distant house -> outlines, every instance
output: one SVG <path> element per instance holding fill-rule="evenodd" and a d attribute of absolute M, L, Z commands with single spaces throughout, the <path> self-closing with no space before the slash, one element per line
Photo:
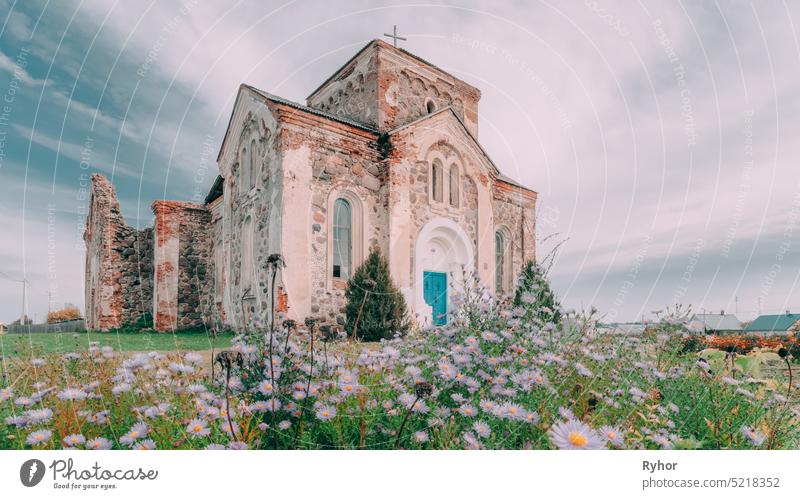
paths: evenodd
<path fill-rule="evenodd" d="M 693 333 L 698 334 L 714 334 L 718 335 L 731 334 L 738 334 L 743 332 L 744 328 L 743 324 L 735 315 L 731 314 L 720 313 L 718 314 L 694 314 L 687 324 L 687 328 Z"/>
<path fill-rule="evenodd" d="M 773 335 L 783 335 L 800 332 L 800 314 L 793 314 L 787 313 L 778 315 L 762 315 L 757 318 L 745 328 L 744 332 L 750 334 Z"/>
<path fill-rule="evenodd" d="M 6 332 L 7 330 L 6 324 L 0 323 L 0 334 L 2 334 Z"/>

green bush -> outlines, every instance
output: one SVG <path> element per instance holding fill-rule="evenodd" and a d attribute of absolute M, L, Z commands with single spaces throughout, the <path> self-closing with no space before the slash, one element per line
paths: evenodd
<path fill-rule="evenodd" d="M 532 261 L 528 261 L 519 276 L 514 299 L 514 306 L 526 308 L 526 318 L 531 319 L 538 319 L 541 325 L 549 323 L 559 325 L 562 317 L 560 304 L 550 286 L 545 273 L 541 267 Z"/>
<path fill-rule="evenodd" d="M 686 335 L 682 340 L 682 344 L 681 353 L 685 354 L 690 353 L 695 353 L 701 351 L 707 347 L 705 340 L 705 336 L 701 335 Z"/>
<path fill-rule="evenodd" d="M 347 333 L 365 341 L 376 341 L 392 338 L 397 334 L 404 335 L 408 330 L 409 324 L 405 299 L 394 284 L 391 278 L 387 262 L 378 250 L 373 250 L 368 257 L 349 280 L 346 292 L 347 303 L 345 308 Z"/>

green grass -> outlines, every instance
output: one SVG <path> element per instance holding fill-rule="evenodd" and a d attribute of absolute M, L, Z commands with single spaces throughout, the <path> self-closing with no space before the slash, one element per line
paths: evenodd
<path fill-rule="evenodd" d="M 117 351 L 185 351 L 229 348 L 234 333 L 222 333 L 213 339 L 204 331 L 188 331 L 172 333 L 138 332 L 105 332 L 13 334 L 0 335 L 0 355 L 7 357 L 17 357 L 21 355 L 52 353 L 80 352 L 87 349 L 91 342 L 96 342 L 101 346 L 111 346 Z"/>

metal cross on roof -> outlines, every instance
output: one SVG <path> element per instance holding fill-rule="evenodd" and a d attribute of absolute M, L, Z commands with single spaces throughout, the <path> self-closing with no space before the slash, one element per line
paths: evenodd
<path fill-rule="evenodd" d="M 397 47 L 397 41 L 399 40 L 406 41 L 407 39 L 403 37 L 398 36 L 397 33 L 397 27 L 398 26 L 394 25 L 393 30 L 393 34 L 390 34 L 384 33 L 384 37 L 388 37 L 393 39 L 393 43 L 395 48 Z"/>

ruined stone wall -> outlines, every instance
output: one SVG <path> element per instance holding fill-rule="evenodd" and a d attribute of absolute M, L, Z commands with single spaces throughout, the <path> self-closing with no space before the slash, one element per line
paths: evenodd
<path fill-rule="evenodd" d="M 207 323 L 210 318 L 210 312 L 202 297 L 207 295 L 210 282 L 210 245 L 209 228 L 211 217 L 209 210 L 198 207 L 184 210 L 180 212 L 179 250 L 180 254 L 179 259 L 177 323 L 178 329 L 198 328 Z"/>
<path fill-rule="evenodd" d="M 119 245 L 118 250 L 121 256 L 121 274 L 119 278 L 122 300 L 122 324 L 139 324 L 152 327 L 153 260 L 153 228 L 138 230 L 125 226 L 119 233 L 118 241 Z"/>
<path fill-rule="evenodd" d="M 153 209 L 155 216 L 154 239 L 154 265 L 155 273 L 153 302 L 154 328 L 159 331 L 171 331 L 199 327 L 204 325 L 207 315 L 201 307 L 201 300 L 206 284 L 209 248 L 208 237 L 208 228 L 211 218 L 210 213 L 205 207 L 191 203 L 161 200 L 153 203 Z"/>
<path fill-rule="evenodd" d="M 113 185 L 102 175 L 93 173 L 90 206 L 84 238 L 86 246 L 85 289 L 85 314 L 88 328 L 105 331 L 136 323 L 143 315 L 151 310 L 153 273 L 152 229 L 137 230 L 125 224 Z"/>

